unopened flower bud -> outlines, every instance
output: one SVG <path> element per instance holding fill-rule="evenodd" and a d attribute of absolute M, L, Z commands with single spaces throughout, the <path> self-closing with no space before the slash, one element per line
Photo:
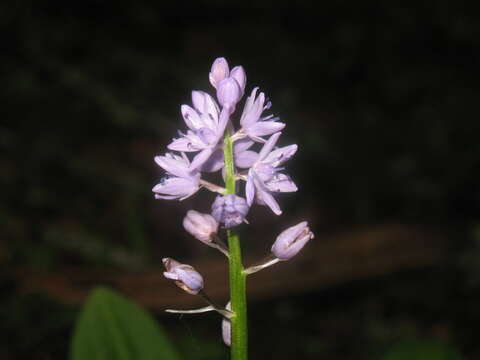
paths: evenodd
<path fill-rule="evenodd" d="M 229 76 L 229 67 L 227 62 L 225 58 L 221 57 L 216 59 L 215 60 L 212 65 L 211 70 L 209 74 L 209 80 L 213 87 L 217 88 L 218 85 L 221 81 Z"/>
<path fill-rule="evenodd" d="M 238 225 L 242 223 L 249 210 L 249 207 L 245 199 L 233 194 L 229 194 L 224 196 L 217 196 L 217 197 L 212 205 L 212 215 L 219 223 L 223 223 L 225 226 L 225 228 L 230 228 Z"/>
<path fill-rule="evenodd" d="M 216 234 L 218 229 L 218 224 L 214 217 L 208 214 L 203 214 L 194 210 L 189 210 L 183 220 L 183 225 L 186 231 L 202 242 L 207 244 L 211 243 L 212 239 L 212 235 Z"/>
<path fill-rule="evenodd" d="M 243 96 L 246 84 L 246 74 L 242 66 L 237 66 L 232 69 L 230 73 L 230 77 L 236 80 L 240 87 L 241 91 L 241 96 Z"/>
<path fill-rule="evenodd" d="M 222 336 L 224 343 L 228 346 L 232 345 L 231 344 L 231 320 L 228 319 L 224 317 L 222 321 Z M 229 302 L 226 306 L 227 310 L 231 311 L 231 303 Z"/>
<path fill-rule="evenodd" d="M 240 86 L 236 80 L 229 77 L 221 81 L 217 86 L 217 97 L 219 102 L 222 107 L 231 109 L 231 112 L 233 112 L 238 101 L 240 100 L 242 92 Z"/>
<path fill-rule="evenodd" d="M 190 294 L 195 295 L 199 293 L 203 289 L 204 283 L 203 278 L 192 266 L 180 263 L 170 258 L 163 258 L 162 261 L 167 271 L 162 274 L 167 278 L 174 280 L 176 285 Z"/>
<path fill-rule="evenodd" d="M 314 237 L 313 233 L 309 230 L 307 222 L 302 222 L 298 224 L 287 229 L 280 234 L 278 236 L 275 242 L 272 247 L 272 252 L 278 259 L 283 260 L 287 260 L 291 258 L 297 254 L 304 246 L 308 241 Z"/>

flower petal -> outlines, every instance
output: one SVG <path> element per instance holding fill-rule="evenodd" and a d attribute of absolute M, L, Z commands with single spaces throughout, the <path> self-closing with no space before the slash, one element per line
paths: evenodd
<path fill-rule="evenodd" d="M 237 82 L 239 85 L 241 89 L 241 94 L 243 95 L 245 89 L 246 83 L 246 75 L 244 70 L 242 66 L 237 66 L 232 69 L 230 73 L 230 77 L 234 78 Z"/>
<path fill-rule="evenodd" d="M 272 165 L 273 167 L 277 167 L 279 166 L 291 158 L 296 152 L 298 148 L 299 147 L 295 144 L 287 146 L 276 149 L 271 152 L 265 157 L 263 158 L 262 162 L 268 164 Z"/>
<path fill-rule="evenodd" d="M 213 87 L 217 88 L 217 85 L 224 79 L 229 76 L 229 68 L 228 63 L 225 58 L 221 57 L 216 59 L 215 59 L 212 65 L 211 70 L 209 74 L 209 80 Z"/>
<path fill-rule="evenodd" d="M 204 126 L 204 125 L 199 115 L 196 110 L 185 104 L 181 106 L 181 112 L 184 120 L 187 126 L 192 130 L 196 130 Z"/>
<path fill-rule="evenodd" d="M 255 137 L 271 135 L 281 130 L 285 127 L 285 124 L 283 123 L 278 122 L 274 121 L 259 121 L 249 127 L 245 130 L 247 134 L 247 135 Z"/>
<path fill-rule="evenodd" d="M 251 102 L 248 103 L 248 111 L 246 105 L 240 121 L 241 124 L 244 129 L 248 128 L 254 124 L 258 121 L 264 109 L 265 93 L 261 92 L 256 99 L 252 98 Z M 252 91 L 251 97 L 255 96 L 255 93 Z M 257 88 L 253 90 L 256 92 Z"/>
<path fill-rule="evenodd" d="M 250 207 L 253 203 L 253 202 L 255 195 L 255 187 L 253 173 L 253 169 L 250 169 L 248 174 L 245 191 L 246 193 L 246 197 L 247 203 Z"/>
<path fill-rule="evenodd" d="M 239 153 L 249 149 L 254 143 L 255 142 L 250 139 L 245 137 L 245 138 L 235 141 L 234 145 L 233 146 L 234 153 L 238 154 Z"/>
<path fill-rule="evenodd" d="M 162 196 L 166 195 L 175 198 L 181 198 L 186 197 L 191 195 L 197 191 L 199 186 L 198 182 L 198 178 L 189 178 L 173 177 L 169 177 L 171 178 L 166 178 L 161 182 L 159 184 L 155 185 L 152 191 Z"/>
<path fill-rule="evenodd" d="M 224 166 L 223 155 L 223 149 L 216 149 L 211 155 L 207 161 L 200 167 L 200 171 L 205 172 L 215 172 L 220 170 Z"/>
<path fill-rule="evenodd" d="M 235 165 L 240 168 L 249 168 L 254 164 L 258 157 L 258 153 L 248 150 L 235 154 L 234 157 Z"/>
<path fill-rule="evenodd" d="M 265 184 L 269 191 L 274 192 L 294 192 L 298 190 L 297 186 L 295 184 L 290 178 L 290 177 L 284 174 L 280 173 L 277 173 L 272 179 L 265 183 Z"/>
<path fill-rule="evenodd" d="M 253 173 L 253 178 L 256 190 L 256 195 L 262 204 L 263 203 L 269 207 L 276 215 L 281 215 L 282 213 L 278 203 L 277 202 L 260 179 L 254 174 Z"/>
<path fill-rule="evenodd" d="M 183 136 L 175 139 L 167 146 L 168 149 L 173 151 L 188 152 L 193 152 L 198 151 L 205 147 L 203 143 L 197 135 L 191 135 L 187 136 Z"/>
<path fill-rule="evenodd" d="M 281 134 L 281 132 L 279 132 L 272 135 L 263 146 L 259 154 L 259 156 L 258 161 L 263 161 L 272 150 L 276 144 Z"/>
<path fill-rule="evenodd" d="M 212 148 L 208 147 L 199 152 L 193 159 L 191 164 L 189 168 L 191 171 L 200 168 L 209 158 L 212 154 L 213 152 Z"/>
<path fill-rule="evenodd" d="M 178 159 L 166 156 L 156 156 L 154 159 L 157 164 L 170 174 L 180 177 L 189 177 L 190 175 L 188 168 L 188 163 L 183 160 Z"/>

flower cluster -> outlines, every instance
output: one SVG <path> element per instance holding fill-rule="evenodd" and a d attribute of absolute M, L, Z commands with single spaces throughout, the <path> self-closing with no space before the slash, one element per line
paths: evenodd
<path fill-rule="evenodd" d="M 191 105 L 181 105 L 181 113 L 187 129 L 178 132 L 178 136 L 168 145 L 169 153 L 155 157 L 155 161 L 165 172 L 165 176 L 153 189 L 156 199 L 177 199 L 182 200 L 191 196 L 202 188 L 218 193 L 211 207 L 211 214 L 205 214 L 192 210 L 188 211 L 183 221 L 184 228 L 198 240 L 221 251 L 228 257 L 228 249 L 218 235 L 219 228 L 233 228 L 245 222 L 250 207 L 256 204 L 266 206 L 276 215 L 280 215 L 282 211 L 276 199 L 278 193 L 298 191 L 296 185 L 284 171 L 283 165 L 297 152 L 297 145 L 277 146 L 285 124 L 272 114 L 264 115 L 271 107 L 271 103 L 256 86 L 245 101 L 237 127 L 232 120 L 238 105 L 244 95 L 246 84 L 246 75 L 243 67 L 237 66 L 231 69 L 224 58 L 217 58 L 213 63 L 208 77 L 216 93 L 214 97 L 203 91 L 191 91 Z M 306 222 L 302 222 L 281 233 L 273 245 L 270 257 L 261 264 L 245 269 L 245 274 L 251 274 L 279 261 L 287 260 L 296 255 L 313 236 Z M 166 268 L 165 277 L 174 280 L 177 285 L 189 293 L 203 295 L 207 299 L 203 292 L 203 278 L 194 268 L 166 257 L 163 261 Z M 243 189 L 244 195 L 227 193 L 226 188 L 212 183 L 202 178 L 202 174 L 218 172 L 225 178 L 227 160 L 224 150 L 226 138 L 233 144 L 233 160 L 235 180 L 238 184 L 244 183 Z M 224 315 L 224 333 L 228 326 L 229 308 L 221 309 L 210 303 L 209 310 L 217 310 Z"/>

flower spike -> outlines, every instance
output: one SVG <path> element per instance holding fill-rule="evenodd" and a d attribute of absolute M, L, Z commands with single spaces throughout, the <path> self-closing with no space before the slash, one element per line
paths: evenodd
<path fill-rule="evenodd" d="M 213 61 L 209 74 L 209 80 L 214 89 L 213 94 L 198 90 L 191 91 L 191 103 L 181 105 L 180 112 L 186 127 L 167 146 L 171 152 L 155 157 L 155 161 L 165 172 L 165 176 L 153 189 L 156 199 L 186 199 L 202 188 L 218 194 L 211 206 L 211 215 L 192 210 L 188 211 L 183 220 L 183 228 L 199 241 L 222 252 L 228 257 L 231 301 L 223 308 L 214 304 L 203 290 L 204 278 L 191 266 L 169 258 L 162 259 L 166 270 L 163 275 L 188 293 L 202 297 L 209 305 L 198 309 L 182 310 L 168 309 L 169 313 L 192 314 L 215 311 L 222 315 L 222 335 L 224 343 L 232 347 L 232 359 L 247 359 L 247 338 L 246 275 L 252 274 L 296 255 L 313 236 L 306 222 L 302 222 L 285 230 L 278 235 L 268 256 L 262 261 L 245 269 L 243 265 L 239 232 L 232 228 L 247 222 L 246 217 L 253 203 L 268 206 L 276 216 L 283 213 L 275 197 L 276 193 L 297 191 L 297 186 L 284 172 L 283 164 L 297 152 L 297 144 L 276 147 L 285 124 L 272 114 L 266 114 L 272 105 L 267 96 L 256 87 L 247 96 L 241 114 L 235 114 L 239 119 L 239 125 L 232 121 L 234 113 L 246 91 L 247 77 L 243 66 L 236 66 L 231 69 L 226 59 L 220 56 Z M 215 180 L 203 176 L 203 173 L 216 173 L 223 178 L 223 184 L 217 185 Z M 228 239 L 228 249 L 219 236 L 219 231 L 225 231 Z M 242 186 L 238 186 L 237 181 L 245 181 L 244 195 Z"/>

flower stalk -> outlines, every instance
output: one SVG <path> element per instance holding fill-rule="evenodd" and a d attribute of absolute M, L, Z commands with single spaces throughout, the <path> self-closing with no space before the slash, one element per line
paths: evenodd
<path fill-rule="evenodd" d="M 230 293 L 232 311 L 231 324 L 231 360 L 248 360 L 248 354 L 247 308 L 246 295 L 246 275 L 243 269 L 240 241 L 239 235 L 235 229 L 228 229 L 227 233 L 230 257 L 229 258 L 229 271 Z M 226 194 L 236 194 L 236 178 L 234 165 L 233 148 L 233 142 L 230 133 L 226 132 L 224 144 L 225 178 Z"/>

